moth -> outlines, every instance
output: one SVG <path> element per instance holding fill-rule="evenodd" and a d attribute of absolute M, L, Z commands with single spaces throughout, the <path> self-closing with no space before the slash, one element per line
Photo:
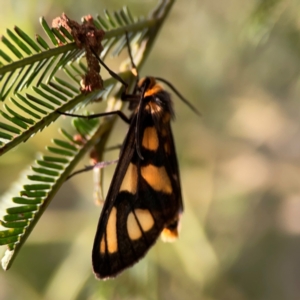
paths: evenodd
<path fill-rule="evenodd" d="M 95 238 L 92 254 L 92 259 L 94 271 L 97 277 L 102 279 L 113 277 L 142 258 L 161 234 L 163 240 L 172 241 L 178 236 L 178 228 L 180 216 L 183 210 L 179 170 L 170 122 L 174 114 L 170 96 L 156 81 L 154 77 L 147 77 L 139 81 L 137 93 L 126 98 L 135 106 L 131 119 L 129 129 L 120 152 L 120 155 L 101 214 Z"/>
<path fill-rule="evenodd" d="M 97 116 L 112 114 L 117 114 L 130 125 L 120 152 L 119 159 L 107 194 L 99 220 L 92 252 L 92 262 L 95 275 L 100 279 L 105 279 L 117 276 L 120 272 L 138 262 L 147 252 L 160 235 L 164 241 L 174 241 L 178 236 L 180 217 L 183 211 L 183 204 L 181 190 L 179 169 L 171 126 L 171 121 L 174 117 L 173 103 L 170 95 L 158 82 L 162 82 L 166 84 L 187 104 L 196 111 L 190 103 L 166 80 L 156 77 L 146 77 L 138 81 L 133 93 L 124 92 L 120 99 L 129 102 L 129 108 L 133 111 L 129 119 L 120 111 L 98 114 Z M 110 70 L 102 60 L 95 54 L 99 61 L 111 75 L 122 83 L 127 91 L 128 85 L 117 74 Z M 130 50 L 129 41 L 126 35 L 129 52 L 133 69 L 136 69 Z"/>

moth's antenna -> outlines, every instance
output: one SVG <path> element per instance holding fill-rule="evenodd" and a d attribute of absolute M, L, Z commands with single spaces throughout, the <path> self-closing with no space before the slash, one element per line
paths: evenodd
<path fill-rule="evenodd" d="M 136 76 L 136 80 L 138 83 L 139 79 L 139 73 L 137 67 L 134 62 L 131 49 L 129 37 L 127 30 L 125 33 L 126 38 L 126 42 L 127 46 L 130 59 L 131 63 L 131 69 L 132 67 L 131 72 Z"/>
<path fill-rule="evenodd" d="M 159 77 L 155 77 L 155 79 L 164 83 L 170 88 L 171 88 L 176 95 L 192 110 L 199 116 L 201 116 L 201 114 L 188 100 L 184 98 L 174 86 L 168 81 L 164 79 Z"/>

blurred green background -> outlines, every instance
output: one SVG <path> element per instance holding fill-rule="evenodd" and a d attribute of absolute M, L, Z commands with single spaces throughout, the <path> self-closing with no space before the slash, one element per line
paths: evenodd
<path fill-rule="evenodd" d="M 248 300 L 252 299 L 271 300 L 300 299 L 300 155 L 299 96 L 300 44 L 299 1 L 275 0 L 259 1 L 177 0 L 160 33 L 141 74 L 164 77 L 174 84 L 203 114 L 200 119 L 175 97 L 176 121 L 173 126 L 180 167 L 185 208 L 179 240 L 172 244 L 157 243 L 143 260 L 114 280 L 103 282 L 94 279 L 91 266 L 91 250 L 100 210 L 93 202 L 92 172 L 80 175 L 65 183 L 35 228 L 10 270 L 6 272 L 0 270 L 0 299 L 161 299 Z M 32 36 L 37 32 L 42 33 L 37 19 L 42 15 L 49 22 L 64 12 L 71 18 L 79 21 L 82 15 L 102 13 L 104 7 L 111 11 L 127 4 L 135 15 L 147 15 L 157 1 L 61 0 L 1 0 L 0 35 L 16 24 Z M 21 145 L 0 159 L 0 191 L 2 195 L 34 159 L 37 151 L 42 151 L 53 137 L 58 136 L 57 127 L 62 126 L 68 127 L 70 122 L 65 119 L 37 134 L 29 143 Z M 112 146 L 121 142 L 127 128 L 119 121 L 109 142 Z M 105 173 L 105 185 L 107 190 L 114 167 L 108 167 Z M 106 157 L 117 158 L 116 151 Z M 89 163 L 86 159 L 78 168 Z"/>

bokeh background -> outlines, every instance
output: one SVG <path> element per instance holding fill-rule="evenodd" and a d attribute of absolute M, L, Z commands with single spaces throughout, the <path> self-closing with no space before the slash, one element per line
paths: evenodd
<path fill-rule="evenodd" d="M 37 225 L 9 271 L 0 271 L 0 299 L 57 299 L 186 299 L 223 300 L 299 300 L 300 290 L 300 154 L 299 98 L 300 94 L 300 24 L 299 20 L 300 2 L 291 0 L 227 0 L 177 0 L 159 35 L 141 74 L 164 77 L 173 83 L 203 114 L 200 119 L 174 96 L 177 119 L 173 126 L 180 166 L 185 208 L 179 240 L 172 244 L 157 243 L 143 260 L 114 280 L 103 282 L 95 280 L 92 272 L 90 255 L 100 210 L 93 202 L 92 172 L 80 175 L 65 183 Z M 147 15 L 157 1 L 67 0 L 1 0 L 0 21 L 0 33 L 4 34 L 6 29 L 17 25 L 32 36 L 37 32 L 42 33 L 37 19 L 43 15 L 48 22 L 65 12 L 71 19 L 80 20 L 82 15 L 102 13 L 104 7 L 111 11 L 127 4 L 135 15 Z M 4 193 L 35 158 L 37 150 L 42 152 L 52 137 L 58 136 L 57 128 L 71 123 L 65 119 L 37 134 L 35 138 L 0 158 L 0 194 Z M 123 123 L 119 121 L 109 142 L 112 146 L 121 142 L 126 130 Z M 108 167 L 105 173 L 105 185 L 107 189 L 114 167 Z M 117 151 L 108 155 L 117 158 Z M 85 159 L 78 168 L 89 162 Z"/>

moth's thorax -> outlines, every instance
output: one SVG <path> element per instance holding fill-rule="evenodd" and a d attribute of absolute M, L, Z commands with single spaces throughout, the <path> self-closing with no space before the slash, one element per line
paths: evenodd
<path fill-rule="evenodd" d="M 144 97 L 147 97 L 155 95 L 164 90 L 163 89 L 158 83 L 157 83 L 155 78 L 153 77 L 146 77 L 139 80 L 138 85 L 139 89 L 141 90 L 145 89 Z"/>
<path fill-rule="evenodd" d="M 139 106 L 142 105 L 144 111 L 151 115 L 161 123 L 168 123 L 173 115 L 173 110 L 171 98 L 169 93 L 165 91 L 161 85 L 157 83 L 156 79 L 153 77 L 146 77 L 141 79 L 138 83 L 138 87 L 141 92 L 144 92 L 143 97 L 143 103 L 141 102 L 136 109 L 136 114 L 140 108 Z"/>
<path fill-rule="evenodd" d="M 150 102 L 146 105 L 145 109 L 150 115 L 151 113 L 152 118 L 156 120 L 156 122 L 160 124 L 160 126 L 163 126 L 170 122 L 171 118 L 171 112 L 165 107 L 163 107 L 154 102 Z"/>

